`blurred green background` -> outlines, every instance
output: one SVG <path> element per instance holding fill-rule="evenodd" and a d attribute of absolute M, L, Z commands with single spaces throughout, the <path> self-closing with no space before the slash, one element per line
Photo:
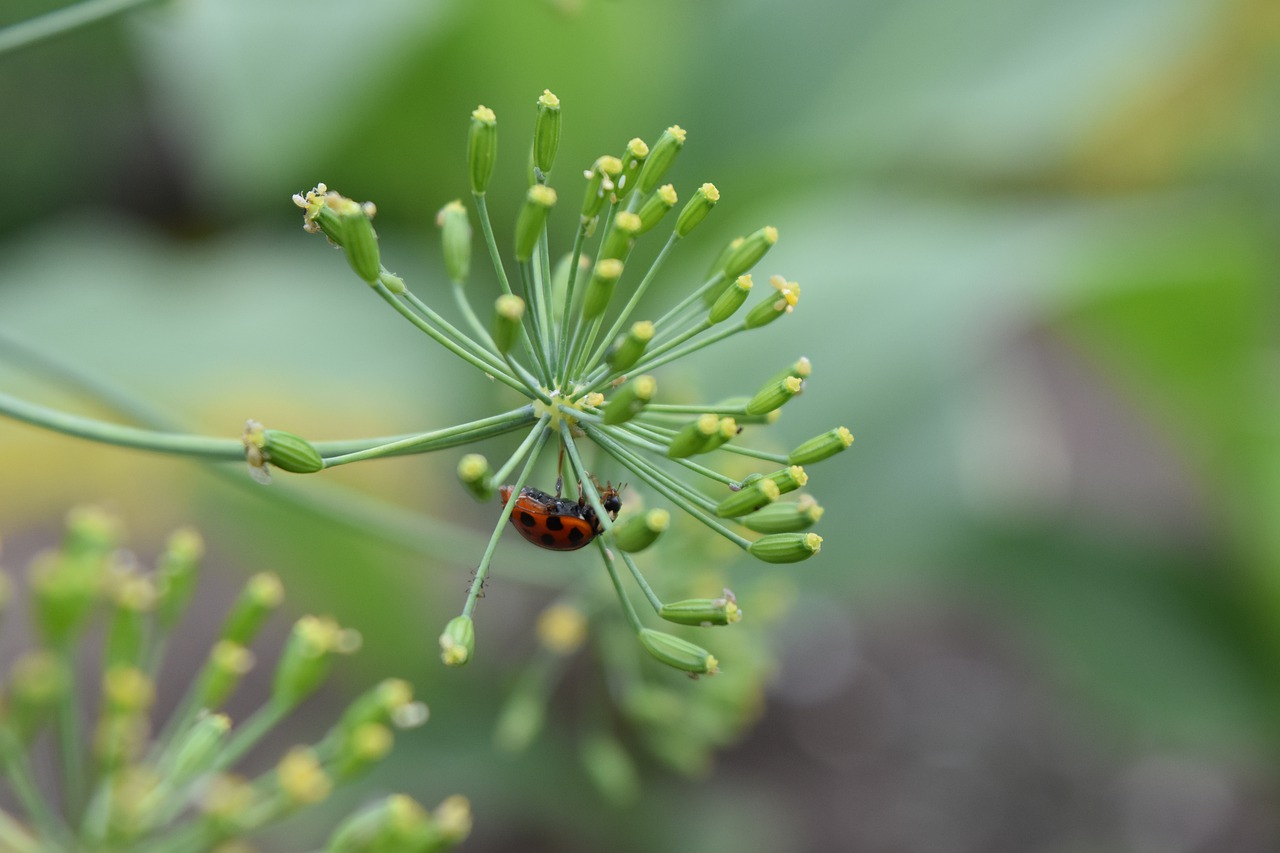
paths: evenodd
<path fill-rule="evenodd" d="M 337 255 L 303 232 L 289 195 L 319 182 L 376 205 L 385 261 L 428 300 L 446 302 L 433 215 L 465 190 L 466 116 L 481 102 L 500 116 L 499 169 L 489 200 L 504 247 L 521 193 L 535 98 L 548 87 L 564 102 L 564 138 L 553 182 L 571 202 L 552 216 L 553 250 L 569 249 L 581 167 L 678 122 L 690 137 L 672 176 L 682 197 L 713 180 L 724 199 L 667 269 L 657 305 L 676 299 L 729 238 L 772 223 L 782 235 L 760 272 L 800 280 L 804 295 L 793 317 L 661 381 L 717 394 L 742 393 L 801 354 L 814 361 L 811 383 L 767 437 L 781 449 L 842 422 L 858 437 L 851 451 L 813 470 L 809 489 L 827 509 L 822 555 L 795 567 L 731 564 L 731 582 L 783 574 L 795 597 L 790 616 L 757 637 L 778 656 L 759 722 L 703 772 L 687 778 L 642 758 L 643 795 L 627 806 L 603 798 L 578 763 L 575 736 L 600 709 L 562 700 L 535 748 L 514 759 L 491 747 L 492 723 L 531 642 L 533 620 L 558 580 L 601 569 L 592 558 L 535 555 L 505 540 L 479 620 L 479 660 L 462 671 L 443 671 L 434 637 L 458 606 L 491 514 L 454 483 L 458 451 L 343 468 L 323 476 L 403 508 L 404 539 L 427 543 L 436 557 L 353 525 L 335 525 L 209 477 L 194 463 L 90 445 L 0 420 L 0 529 L 10 572 L 52 539 L 69 505 L 102 502 L 124 515 L 138 551 L 151 555 L 169 528 L 190 521 L 208 535 L 212 566 L 200 604 L 214 620 L 247 573 L 268 567 L 283 575 L 293 612 L 330 611 L 367 641 L 330 703 L 387 673 L 413 679 L 434 714 L 351 799 L 394 788 L 428 801 L 464 792 L 476 811 L 472 850 L 964 851 L 1259 851 L 1280 849 L 1280 422 L 1276 290 L 1280 256 L 1280 7 L 1271 0 L 820 0 L 792 4 L 718 0 L 475 0 L 471 1 L 177 0 L 0 57 L 0 157 L 8 202 L 0 210 L 0 329 L 157 405 L 199 431 L 236 436 L 246 416 L 317 439 L 439 428 L 513 403 L 371 299 Z M 14 359 L 0 360 L 0 388 L 53 406 L 110 416 Z M 309 824 L 262 841 L 265 850 L 302 850 Z M 51 4 L 6 0 L 0 24 L 23 20 Z M 590 659 L 571 678 L 569 694 L 602 678 Z M 480 274 L 476 301 L 497 287 Z M 312 478 L 276 485 L 307 493 Z"/>

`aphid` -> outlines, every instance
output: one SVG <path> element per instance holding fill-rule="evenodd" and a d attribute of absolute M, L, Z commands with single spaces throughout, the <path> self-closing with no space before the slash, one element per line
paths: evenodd
<path fill-rule="evenodd" d="M 550 550 L 571 551 L 585 546 L 604 529 L 593 507 L 588 504 L 584 495 L 575 500 L 566 500 L 531 487 L 523 487 L 520 492 L 509 519 L 523 537 L 533 544 Z M 621 508 L 620 489 L 608 485 L 600 491 L 601 502 L 611 521 L 615 520 Z M 499 495 L 504 507 L 509 502 L 514 486 L 504 485 L 499 488 Z"/>

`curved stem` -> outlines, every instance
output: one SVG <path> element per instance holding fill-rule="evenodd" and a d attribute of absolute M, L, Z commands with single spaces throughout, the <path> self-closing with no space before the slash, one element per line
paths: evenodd
<path fill-rule="evenodd" d="M 434 451 L 509 432 L 532 421 L 534 416 L 530 407 L 524 407 L 505 414 L 438 431 L 411 436 L 384 444 L 324 459 L 327 468 L 368 459 Z"/>
<path fill-rule="evenodd" d="M 145 5 L 156 0 L 83 0 L 74 4 L 0 29 L 0 54 L 7 53 L 106 19 Z"/>
<path fill-rule="evenodd" d="M 597 349 L 586 363 L 586 369 L 590 369 L 600 362 L 607 348 L 620 332 L 663 264 L 667 256 L 680 239 L 677 233 L 673 230 L 665 245 L 607 333 L 606 333 Z"/>

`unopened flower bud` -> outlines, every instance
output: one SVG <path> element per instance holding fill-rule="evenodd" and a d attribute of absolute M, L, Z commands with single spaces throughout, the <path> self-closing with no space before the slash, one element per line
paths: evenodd
<path fill-rule="evenodd" d="M 753 268 L 778 240 L 778 230 L 771 226 L 767 226 L 747 236 L 743 243 L 730 253 L 723 268 L 727 279 L 733 279 Z"/>
<path fill-rule="evenodd" d="M 262 450 L 266 461 L 275 467 L 291 473 L 313 473 L 324 469 L 324 462 L 317 450 L 306 440 L 292 433 L 274 429 L 268 429 L 263 432 L 263 441 Z"/>
<path fill-rule="evenodd" d="M 765 477 L 771 480 L 778 486 L 781 493 L 786 494 L 794 491 L 804 486 L 808 482 L 808 477 L 802 466 L 794 465 L 774 472 Z"/>
<path fill-rule="evenodd" d="M 649 196 L 641 206 L 638 212 L 641 222 L 639 234 L 644 234 L 656 226 L 678 201 L 678 196 L 672 184 L 665 184 Z"/>
<path fill-rule="evenodd" d="M 53 652 L 42 650 L 25 653 L 14 662 L 10 670 L 6 712 L 19 737 L 25 741 L 53 719 L 52 709 L 65 698 L 71 686 L 72 675 L 63 662 Z"/>
<path fill-rule="evenodd" d="M 171 778 L 185 782 L 211 770 L 217 757 L 223 746 L 231 726 L 230 718 L 222 713 L 206 714 L 199 715 L 187 730 L 179 736 L 174 745 Z"/>
<path fill-rule="evenodd" d="M 628 143 L 621 159 L 622 168 L 616 182 L 615 198 L 622 201 L 635 187 L 639 173 L 650 153 L 648 145 L 642 140 L 638 138 L 632 138 Z"/>
<path fill-rule="evenodd" d="M 436 225 L 441 228 L 442 250 L 445 267 L 450 280 L 456 283 L 463 283 L 468 278 L 471 256 L 472 230 L 466 209 L 459 200 L 454 200 L 445 205 L 437 214 Z"/>
<path fill-rule="evenodd" d="M 390 293 L 397 295 L 401 295 L 407 292 L 407 287 L 402 277 L 383 269 L 380 272 L 378 280 Z"/>
<path fill-rule="evenodd" d="M 371 285 L 378 282 L 381 269 L 380 255 L 377 236 L 372 224 L 372 217 L 368 207 L 353 202 L 349 205 L 344 205 L 339 213 L 343 238 L 342 247 L 350 265 L 359 277 Z"/>
<path fill-rule="evenodd" d="M 770 479 L 762 478 L 744 486 L 723 500 L 715 509 L 715 515 L 724 518 L 733 518 L 747 515 L 777 500 L 780 494 L 779 486 Z"/>
<path fill-rule="evenodd" d="M 606 353 L 606 361 L 613 370 L 620 371 L 625 371 L 637 363 L 655 334 L 655 327 L 651 321 L 640 321 L 633 324 L 625 336 L 620 338 L 619 342 Z"/>
<path fill-rule="evenodd" d="M 771 563 L 790 563 L 805 560 L 819 552 L 823 537 L 811 532 L 807 533 L 796 532 L 772 534 L 764 536 L 750 545 L 748 549 L 752 555 L 763 561 Z"/>
<path fill-rule="evenodd" d="M 182 615 L 194 591 L 201 558 L 204 552 L 204 543 L 198 532 L 191 528 L 179 528 L 170 535 L 164 551 L 158 560 L 156 572 L 156 623 L 166 630 L 170 629 Z"/>
<path fill-rule="evenodd" d="M 582 317 L 586 320 L 591 320 L 603 314 L 610 301 L 624 267 L 622 260 L 606 258 L 595 266 L 583 297 L 582 308 Z"/>
<path fill-rule="evenodd" d="M 468 141 L 468 162 L 472 190 L 474 195 L 484 195 L 493 173 L 496 161 L 496 116 L 492 109 L 479 105 L 472 113 Z"/>
<path fill-rule="evenodd" d="M 349 629 L 343 629 L 332 619 L 327 617 L 305 616 L 296 622 L 279 660 L 272 687 L 272 700 L 286 707 L 293 707 L 317 689 L 328 676 L 333 653 L 352 653 L 359 645 L 359 634 Z"/>
<path fill-rule="evenodd" d="M 805 531 L 819 521 L 823 513 L 823 508 L 810 496 L 806 495 L 794 502 L 779 502 L 768 505 L 753 513 L 742 518 L 741 523 L 750 530 L 767 534 Z"/>
<path fill-rule="evenodd" d="M 460 615 L 450 620 L 439 639 L 442 660 L 445 665 L 453 667 L 467 664 L 474 654 L 475 636 L 474 624 L 470 616 Z"/>
<path fill-rule="evenodd" d="M 341 823 L 331 836 L 325 849 L 329 853 L 373 853 L 377 851 L 422 851 L 444 849 L 434 845 L 436 835 L 430 814 L 407 795 L 397 794 L 385 798 L 357 812 Z"/>
<path fill-rule="evenodd" d="M 215 643 L 197 683 L 198 706 L 207 709 L 215 709 L 221 706 L 231 694 L 244 675 L 251 670 L 255 662 L 253 653 L 242 645 L 223 640 Z"/>
<path fill-rule="evenodd" d="M 853 443 L 854 437 L 846 427 L 840 427 L 828 431 L 806 441 L 795 448 L 788 457 L 791 464 L 811 464 L 821 461 L 845 450 Z"/>
<path fill-rule="evenodd" d="M 804 382 L 797 377 L 789 376 L 783 379 L 768 383 L 746 404 L 745 411 L 747 415 L 757 415 L 766 413 L 779 408 L 802 390 Z"/>
<path fill-rule="evenodd" d="M 614 543 L 622 552 L 639 552 L 651 546 L 668 527 L 670 522 L 670 515 L 668 511 L 660 508 L 652 508 L 643 513 L 629 515 L 622 521 L 615 524 L 613 528 Z"/>
<path fill-rule="evenodd" d="M 601 258 L 615 258 L 621 260 L 625 260 L 629 254 L 642 227 L 641 219 L 637 214 L 626 211 L 619 211 L 614 217 L 603 239 L 600 254 Z"/>
<path fill-rule="evenodd" d="M 558 151 L 561 133 L 561 107 L 559 99 L 549 90 L 544 90 L 536 104 L 537 109 L 532 150 L 532 159 L 534 167 L 541 172 L 544 178 L 550 174 Z"/>
<path fill-rule="evenodd" d="M 725 321 L 735 313 L 747 299 L 753 285 L 750 274 L 740 276 L 724 290 L 721 293 L 711 308 L 708 315 L 708 322 L 715 324 Z"/>
<path fill-rule="evenodd" d="M 131 714 L 147 711 L 155 700 L 155 689 L 153 681 L 137 667 L 117 666 L 106 671 L 103 677 L 102 687 L 105 706 L 114 714 Z"/>
<path fill-rule="evenodd" d="M 646 628 L 640 630 L 638 636 L 641 644 L 649 654 L 659 661 L 669 666 L 694 674 L 715 674 L 718 670 L 718 661 L 706 650 L 688 641 L 674 635 Z"/>
<path fill-rule="evenodd" d="M 664 131 L 657 143 L 653 147 L 642 168 L 637 183 L 638 191 L 643 194 L 651 193 L 659 184 L 674 161 L 686 141 L 686 131 L 675 124 Z"/>
<path fill-rule="evenodd" d="M 720 196 L 719 190 L 712 183 L 703 183 L 682 210 L 678 217 L 675 232 L 681 238 L 686 237 L 706 216 L 719 200 Z"/>
<path fill-rule="evenodd" d="M 596 160 L 591 169 L 586 172 L 587 184 L 581 214 L 582 223 L 588 223 L 597 216 L 604 203 L 605 199 L 616 187 L 615 181 L 619 178 L 623 167 L 621 160 L 611 155 L 604 155 Z"/>
<path fill-rule="evenodd" d="M 566 603 L 555 603 L 545 608 L 539 615 L 535 629 L 536 636 L 543 647 L 558 655 L 567 655 L 577 651 L 585 640 L 588 626 L 586 616 L 580 608 Z"/>
<path fill-rule="evenodd" d="M 482 454 L 465 454 L 458 463 L 457 471 L 459 479 L 476 500 L 483 503 L 492 500 L 494 489 L 491 477 L 492 471 L 488 461 Z"/>
<path fill-rule="evenodd" d="M 603 419 L 606 424 L 614 425 L 626 422 L 641 412 L 652 399 L 656 391 L 656 381 L 651 375 L 642 375 L 622 386 L 614 395 L 605 408 Z"/>
<path fill-rule="evenodd" d="M 364 723 L 354 728 L 342 741 L 335 759 L 335 777 L 342 781 L 347 781 L 362 773 L 384 758 L 391 750 L 394 743 L 394 735 L 389 727 L 378 723 Z"/>
<path fill-rule="evenodd" d="M 495 311 L 491 329 L 495 347 L 504 355 L 510 352 L 519 338 L 522 320 L 526 305 L 522 298 L 513 294 L 504 294 L 495 300 Z"/>
<path fill-rule="evenodd" d="M 469 802 L 465 796 L 453 795 L 446 798 L 438 805 L 433 814 L 435 821 L 437 843 L 433 849 L 453 846 L 466 839 L 472 828 L 472 816 Z"/>
<path fill-rule="evenodd" d="M 256 573 L 249 579 L 225 620 L 220 639 L 241 646 L 250 646 L 267 619 L 283 600 L 284 592 L 282 583 L 278 575 L 270 572 Z"/>
<path fill-rule="evenodd" d="M 667 453 L 669 458 L 683 458 L 703 452 L 712 438 L 719 431 L 719 419 L 716 415 L 708 413 L 700 416 L 680 429 L 672 438 Z"/>
<path fill-rule="evenodd" d="M 660 612 L 661 618 L 675 623 L 694 626 L 709 626 L 733 624 L 741 620 L 742 614 L 731 591 L 725 588 L 723 597 L 716 599 L 691 599 L 664 604 Z"/>
<path fill-rule="evenodd" d="M 780 276 L 772 276 L 769 284 L 780 292 L 775 296 L 770 296 L 752 308 L 744 320 L 745 327 L 749 329 L 759 328 L 772 322 L 785 313 L 791 313 L 800 296 L 800 288 L 797 282 L 788 282 Z"/>
<path fill-rule="evenodd" d="M 553 189 L 544 185 L 536 185 L 529 188 L 525 203 L 522 207 L 516 224 L 515 243 L 515 256 L 518 261 L 524 262 L 529 261 L 543 231 L 550 209 L 556 204 L 557 196 Z"/>
<path fill-rule="evenodd" d="M 287 753 L 277 766 L 276 771 L 277 781 L 280 788 L 292 805 L 299 806 L 317 803 L 327 798 L 332 789 L 332 781 L 322 768 L 314 750 L 304 747 L 296 747 Z"/>

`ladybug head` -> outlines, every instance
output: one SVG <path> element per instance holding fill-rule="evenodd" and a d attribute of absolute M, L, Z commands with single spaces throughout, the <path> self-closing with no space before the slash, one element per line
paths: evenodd
<path fill-rule="evenodd" d="M 611 520 L 615 520 L 622 507 L 622 502 L 619 493 L 626 484 L 621 484 L 615 489 L 609 483 L 605 489 L 601 491 L 601 500 L 603 508 L 608 512 Z"/>

